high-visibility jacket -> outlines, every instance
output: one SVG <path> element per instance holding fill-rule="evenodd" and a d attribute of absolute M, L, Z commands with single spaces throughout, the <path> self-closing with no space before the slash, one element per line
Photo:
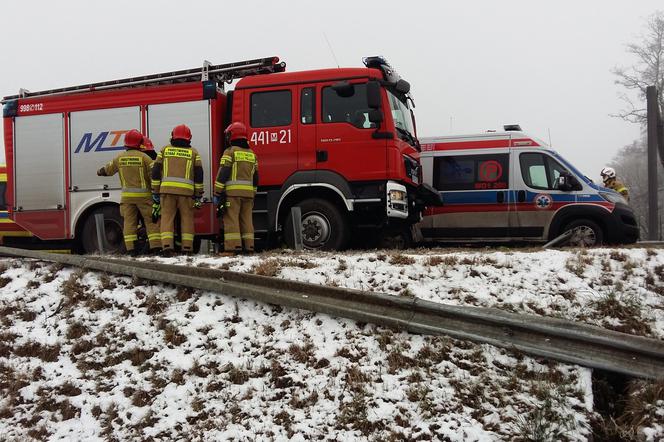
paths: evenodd
<path fill-rule="evenodd" d="M 143 201 L 150 198 L 151 193 L 150 186 L 150 169 L 152 161 L 146 154 L 136 149 L 128 149 L 118 155 L 111 161 L 99 170 L 99 174 L 103 176 L 111 176 L 119 172 L 120 181 L 122 189 L 121 194 L 121 203 L 134 203 Z"/>
<path fill-rule="evenodd" d="M 629 200 L 629 195 L 627 187 L 622 182 L 617 180 L 618 179 L 612 179 L 614 180 L 609 180 L 605 183 L 606 187 L 607 187 L 619 193 L 627 200 Z"/>
<path fill-rule="evenodd" d="M 196 149 L 192 147 L 176 147 L 169 145 L 163 148 L 158 154 L 152 168 L 152 192 L 157 193 L 198 197 L 202 196 L 204 190 L 203 177 L 203 170 L 201 158 Z"/>
<path fill-rule="evenodd" d="M 225 192 L 228 197 L 254 197 L 258 186 L 258 163 L 256 155 L 249 146 L 243 147 L 237 145 L 233 145 L 224 151 L 220 161 L 220 167 L 215 181 L 214 190 L 215 196 Z"/>

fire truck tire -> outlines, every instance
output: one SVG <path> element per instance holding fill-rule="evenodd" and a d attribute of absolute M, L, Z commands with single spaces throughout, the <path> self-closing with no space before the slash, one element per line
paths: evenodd
<path fill-rule="evenodd" d="M 104 253 L 121 253 L 125 251 L 122 228 L 123 223 L 118 206 L 102 206 L 90 212 L 84 222 L 79 240 L 81 250 L 85 253 L 98 253 L 99 251 L 95 218 L 95 214 L 104 214 L 104 227 L 108 249 Z"/>
<path fill-rule="evenodd" d="M 307 199 L 297 204 L 301 210 L 303 246 L 308 249 L 331 250 L 342 250 L 347 244 L 349 237 L 349 230 L 346 218 L 339 208 L 329 201 L 321 199 Z M 289 211 L 284 227 L 284 239 L 289 248 L 295 248 L 295 235 L 293 231 L 292 213 Z"/>
<path fill-rule="evenodd" d="M 604 238 L 604 233 L 601 227 L 595 222 L 589 219 L 578 219 L 567 224 L 563 230 L 563 232 L 572 231 L 572 236 L 567 242 L 567 246 L 580 247 L 590 247 L 602 245 Z"/>

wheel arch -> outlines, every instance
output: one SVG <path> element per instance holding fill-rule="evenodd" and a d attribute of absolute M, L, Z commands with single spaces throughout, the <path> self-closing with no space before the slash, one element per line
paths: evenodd
<path fill-rule="evenodd" d="M 342 208 L 347 212 L 354 211 L 354 203 L 353 194 L 349 185 L 345 178 L 335 172 L 323 170 L 312 170 L 310 171 L 300 171 L 293 174 L 285 181 L 280 190 L 279 197 L 274 210 L 275 216 L 273 223 L 274 230 L 277 231 L 279 226 L 287 216 L 287 210 L 295 204 L 310 197 L 316 197 L 325 199 Z M 311 195 L 312 189 L 315 189 L 317 194 Z"/>
<path fill-rule="evenodd" d="M 99 201 L 93 202 L 86 207 L 80 211 L 78 215 L 74 221 L 74 228 L 73 230 L 75 234 L 74 238 L 78 239 L 85 223 L 85 222 L 92 212 L 100 208 L 107 207 L 119 207 L 119 204 L 115 202 L 105 200 L 107 201 Z"/>
<path fill-rule="evenodd" d="M 345 198 L 341 192 L 335 187 L 325 183 L 314 183 L 305 185 L 295 185 L 289 188 L 287 192 L 283 194 L 277 206 L 277 212 L 275 230 L 278 230 L 278 226 L 282 224 L 288 215 L 288 210 L 298 203 L 308 199 L 316 198 L 325 200 L 330 202 L 343 211 L 348 212 L 352 211 L 352 202 Z M 312 195 L 310 191 L 316 189 L 316 195 Z"/>
<path fill-rule="evenodd" d="M 547 236 L 549 240 L 553 239 L 562 233 L 563 228 L 572 221 L 582 219 L 588 219 L 596 223 L 601 228 L 605 238 L 608 236 L 608 219 L 610 212 L 606 207 L 595 205 L 584 205 L 572 205 L 564 207 L 557 212 L 549 225 L 548 235 Z"/>

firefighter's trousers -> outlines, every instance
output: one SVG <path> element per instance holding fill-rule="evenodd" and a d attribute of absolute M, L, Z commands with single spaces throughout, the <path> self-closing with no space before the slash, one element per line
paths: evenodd
<path fill-rule="evenodd" d="M 174 229 L 175 218 L 179 211 L 182 243 L 182 252 L 193 252 L 194 228 L 194 201 L 191 196 L 187 196 L 168 194 L 161 194 L 161 239 L 163 250 L 172 250 L 174 247 L 174 238 L 175 234 Z"/>
<path fill-rule="evenodd" d="M 245 251 L 254 252 L 254 231 L 253 227 L 252 214 L 254 199 L 250 197 L 236 197 L 228 196 L 225 209 L 223 215 L 224 241 L 224 250 L 227 252 Z"/>
<path fill-rule="evenodd" d="M 124 240 L 127 251 L 133 251 L 135 246 L 135 242 L 138 238 L 137 236 L 138 214 L 142 216 L 147 233 L 150 249 L 161 248 L 161 237 L 158 224 L 152 222 L 151 212 L 152 208 L 152 201 L 148 199 L 143 201 L 132 203 L 120 203 L 120 212 L 123 219 L 123 230 Z"/>

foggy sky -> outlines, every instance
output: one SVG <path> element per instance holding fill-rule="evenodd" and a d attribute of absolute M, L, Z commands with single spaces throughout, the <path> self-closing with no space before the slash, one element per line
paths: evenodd
<path fill-rule="evenodd" d="M 0 1 L 2 48 L 0 52 L 0 92 L 2 96 L 17 93 L 20 87 L 37 90 L 199 66 L 204 59 L 219 63 L 276 55 L 286 62 L 288 71 L 333 67 L 338 63 L 343 67 L 361 66 L 362 56 L 383 54 L 413 88 L 419 137 L 500 129 L 504 123 L 519 123 L 525 131 L 548 142 L 550 136 L 554 148 L 597 182 L 600 170 L 620 148 L 638 138 L 640 127 L 609 116 L 622 108 L 611 67 L 634 62 L 625 52 L 625 44 L 634 41 L 643 28 L 643 19 L 662 6 L 661 1 L 641 0 L 634 2 L 561 0 L 554 2 L 508 0 L 449 2 L 344 1 L 327 2 L 303 1 L 111 1 L 15 1 Z"/>

